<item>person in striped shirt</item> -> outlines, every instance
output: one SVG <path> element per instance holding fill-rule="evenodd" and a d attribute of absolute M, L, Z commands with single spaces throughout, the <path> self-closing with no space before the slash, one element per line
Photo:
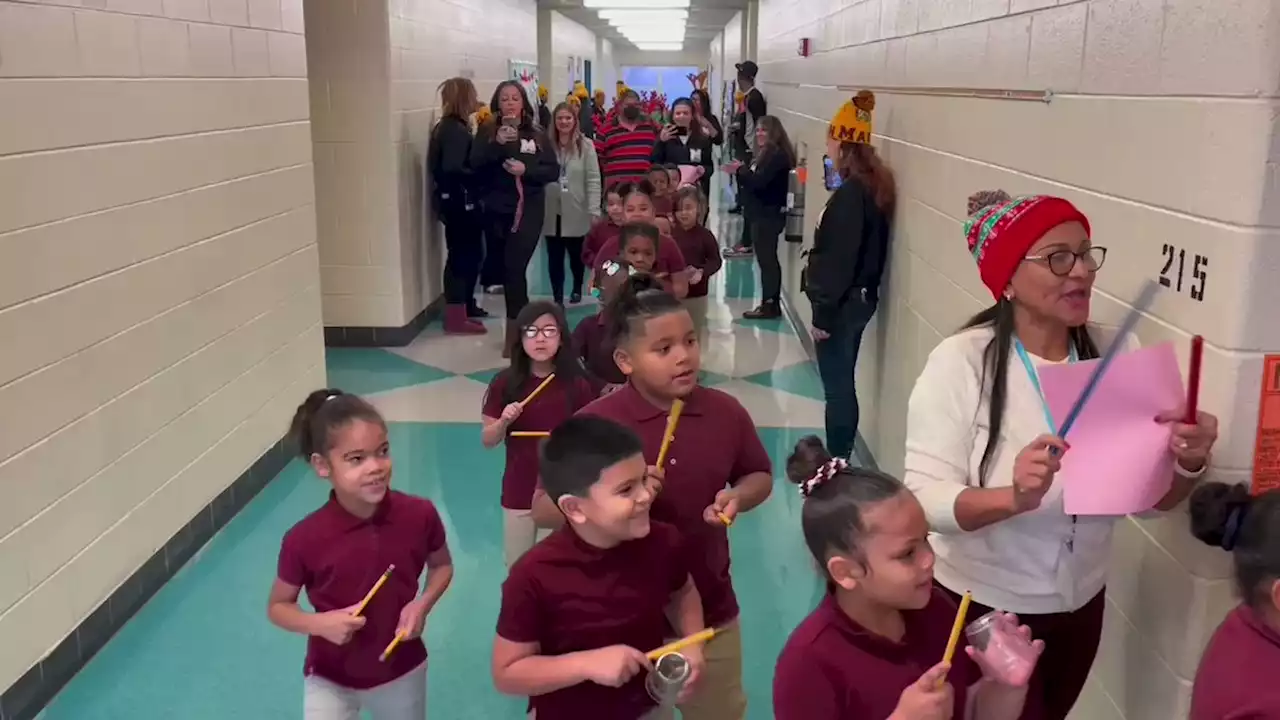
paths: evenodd
<path fill-rule="evenodd" d="M 642 115 L 638 93 L 627 88 L 618 98 L 618 112 L 597 134 L 594 141 L 601 166 L 605 189 L 623 182 L 638 182 L 645 179 L 651 165 L 651 156 L 659 134 L 658 128 Z"/>

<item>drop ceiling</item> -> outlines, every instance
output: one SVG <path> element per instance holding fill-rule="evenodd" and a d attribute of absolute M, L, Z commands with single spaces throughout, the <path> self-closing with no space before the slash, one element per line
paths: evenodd
<path fill-rule="evenodd" d="M 704 49 L 735 15 L 747 6 L 747 0 L 691 0 L 686 28 L 685 49 Z M 582 0 L 539 0 L 539 5 L 553 9 L 595 32 L 598 36 L 609 40 L 615 47 L 634 48 L 633 44 L 618 33 L 614 27 L 599 18 L 596 10 L 584 8 Z M 621 1 L 620 6 L 629 4 Z"/>

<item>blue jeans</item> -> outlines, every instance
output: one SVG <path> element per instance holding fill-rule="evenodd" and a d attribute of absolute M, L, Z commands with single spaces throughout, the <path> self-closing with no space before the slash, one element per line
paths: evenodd
<path fill-rule="evenodd" d="M 816 358 L 825 396 L 825 425 L 828 450 L 833 457 L 849 457 L 853 450 L 859 424 L 859 408 L 855 386 L 855 369 L 863 334 L 876 309 L 875 301 L 865 302 L 857 290 L 842 304 L 836 325 L 829 329 L 830 337 L 815 343 Z"/>

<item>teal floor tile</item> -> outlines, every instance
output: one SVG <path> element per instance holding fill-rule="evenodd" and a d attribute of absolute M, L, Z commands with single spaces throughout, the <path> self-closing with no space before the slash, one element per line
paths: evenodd
<path fill-rule="evenodd" d="M 329 384 L 346 392 L 364 395 L 415 385 L 424 384 L 451 377 L 452 373 L 418 363 L 398 355 L 380 349 L 370 348 L 327 348 L 326 355 Z"/>
<path fill-rule="evenodd" d="M 739 316 L 734 318 L 732 322 L 735 325 L 765 330 L 782 334 L 794 335 L 795 331 L 793 326 L 785 316 L 780 318 L 766 319 L 747 319 Z"/>
<path fill-rule="evenodd" d="M 817 400 L 824 400 L 824 393 L 821 379 L 812 363 L 805 362 L 785 367 L 773 369 L 744 378 L 748 381 L 755 384 L 780 390 L 796 395 Z"/>
<path fill-rule="evenodd" d="M 274 574 L 280 540 L 289 527 L 324 502 L 328 487 L 299 462 L 292 463 L 139 612 L 46 709 L 43 720 L 116 720 L 120 718 L 206 720 L 231 718 L 287 720 L 301 719 L 302 667 L 305 639 L 274 628 L 265 618 L 265 599 Z M 431 498 L 441 509 L 456 567 L 455 581 L 428 620 L 430 716 L 456 720 L 502 720 L 523 717 L 524 701 L 499 696 L 491 686 L 489 665 L 493 632 L 505 570 L 502 560 L 499 490 L 503 453 L 480 448 L 477 424 L 392 423 L 390 431 L 395 467 L 394 483 L 399 489 Z M 771 719 L 771 678 L 774 661 L 791 629 L 815 604 L 823 588 L 803 541 L 799 524 L 800 498 L 792 485 L 779 478 L 772 499 L 736 523 L 731 533 L 735 584 L 742 609 L 745 684 L 750 700 L 749 720 Z M 760 436 L 778 468 L 798 438 L 814 430 L 761 428 Z"/>
<path fill-rule="evenodd" d="M 751 300 L 757 298 L 758 284 L 755 259 L 751 257 L 740 258 L 725 259 L 723 268 L 721 272 L 724 276 L 724 293 L 726 298 Z"/>

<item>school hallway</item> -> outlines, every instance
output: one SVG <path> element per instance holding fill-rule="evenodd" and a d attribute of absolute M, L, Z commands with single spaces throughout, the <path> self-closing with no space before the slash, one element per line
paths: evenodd
<path fill-rule="evenodd" d="M 323 503 L 329 487 L 298 460 L 291 462 L 116 635 L 45 710 L 44 720 L 116 720 L 124 718 L 178 718 L 196 720 L 301 718 L 303 639 L 272 626 L 266 618 L 265 603 L 282 535 L 297 521 Z M 522 716 L 523 700 L 500 697 L 492 687 L 489 662 L 504 570 L 501 515 L 498 499 L 505 453 L 481 447 L 479 413 L 487 382 L 506 363 L 499 354 L 500 320 L 489 320 L 490 335 L 473 338 L 443 336 L 435 323 L 404 349 L 328 349 L 328 385 L 369 397 L 390 422 L 395 488 L 430 498 L 442 512 L 456 569 L 454 582 L 428 619 L 428 716 L 450 720 L 503 720 Z M 736 523 L 731 532 L 735 586 L 742 608 L 745 676 L 753 720 L 769 719 L 772 665 L 791 628 L 811 609 L 822 591 L 817 572 L 803 544 L 798 517 L 801 497 L 781 476 L 781 466 L 798 437 L 822 430 L 821 384 L 788 321 L 743 321 L 737 316 L 754 305 L 755 263 L 749 258 L 729 261 L 712 283 L 708 340 L 703 350 L 703 383 L 735 395 L 750 412 L 773 459 L 778 484 L 771 500 Z M 542 250 L 528 272 L 534 296 L 550 296 Z M 567 308 L 571 326 L 597 309 L 594 300 Z M 501 296 L 488 296 L 485 307 L 501 316 Z"/>

